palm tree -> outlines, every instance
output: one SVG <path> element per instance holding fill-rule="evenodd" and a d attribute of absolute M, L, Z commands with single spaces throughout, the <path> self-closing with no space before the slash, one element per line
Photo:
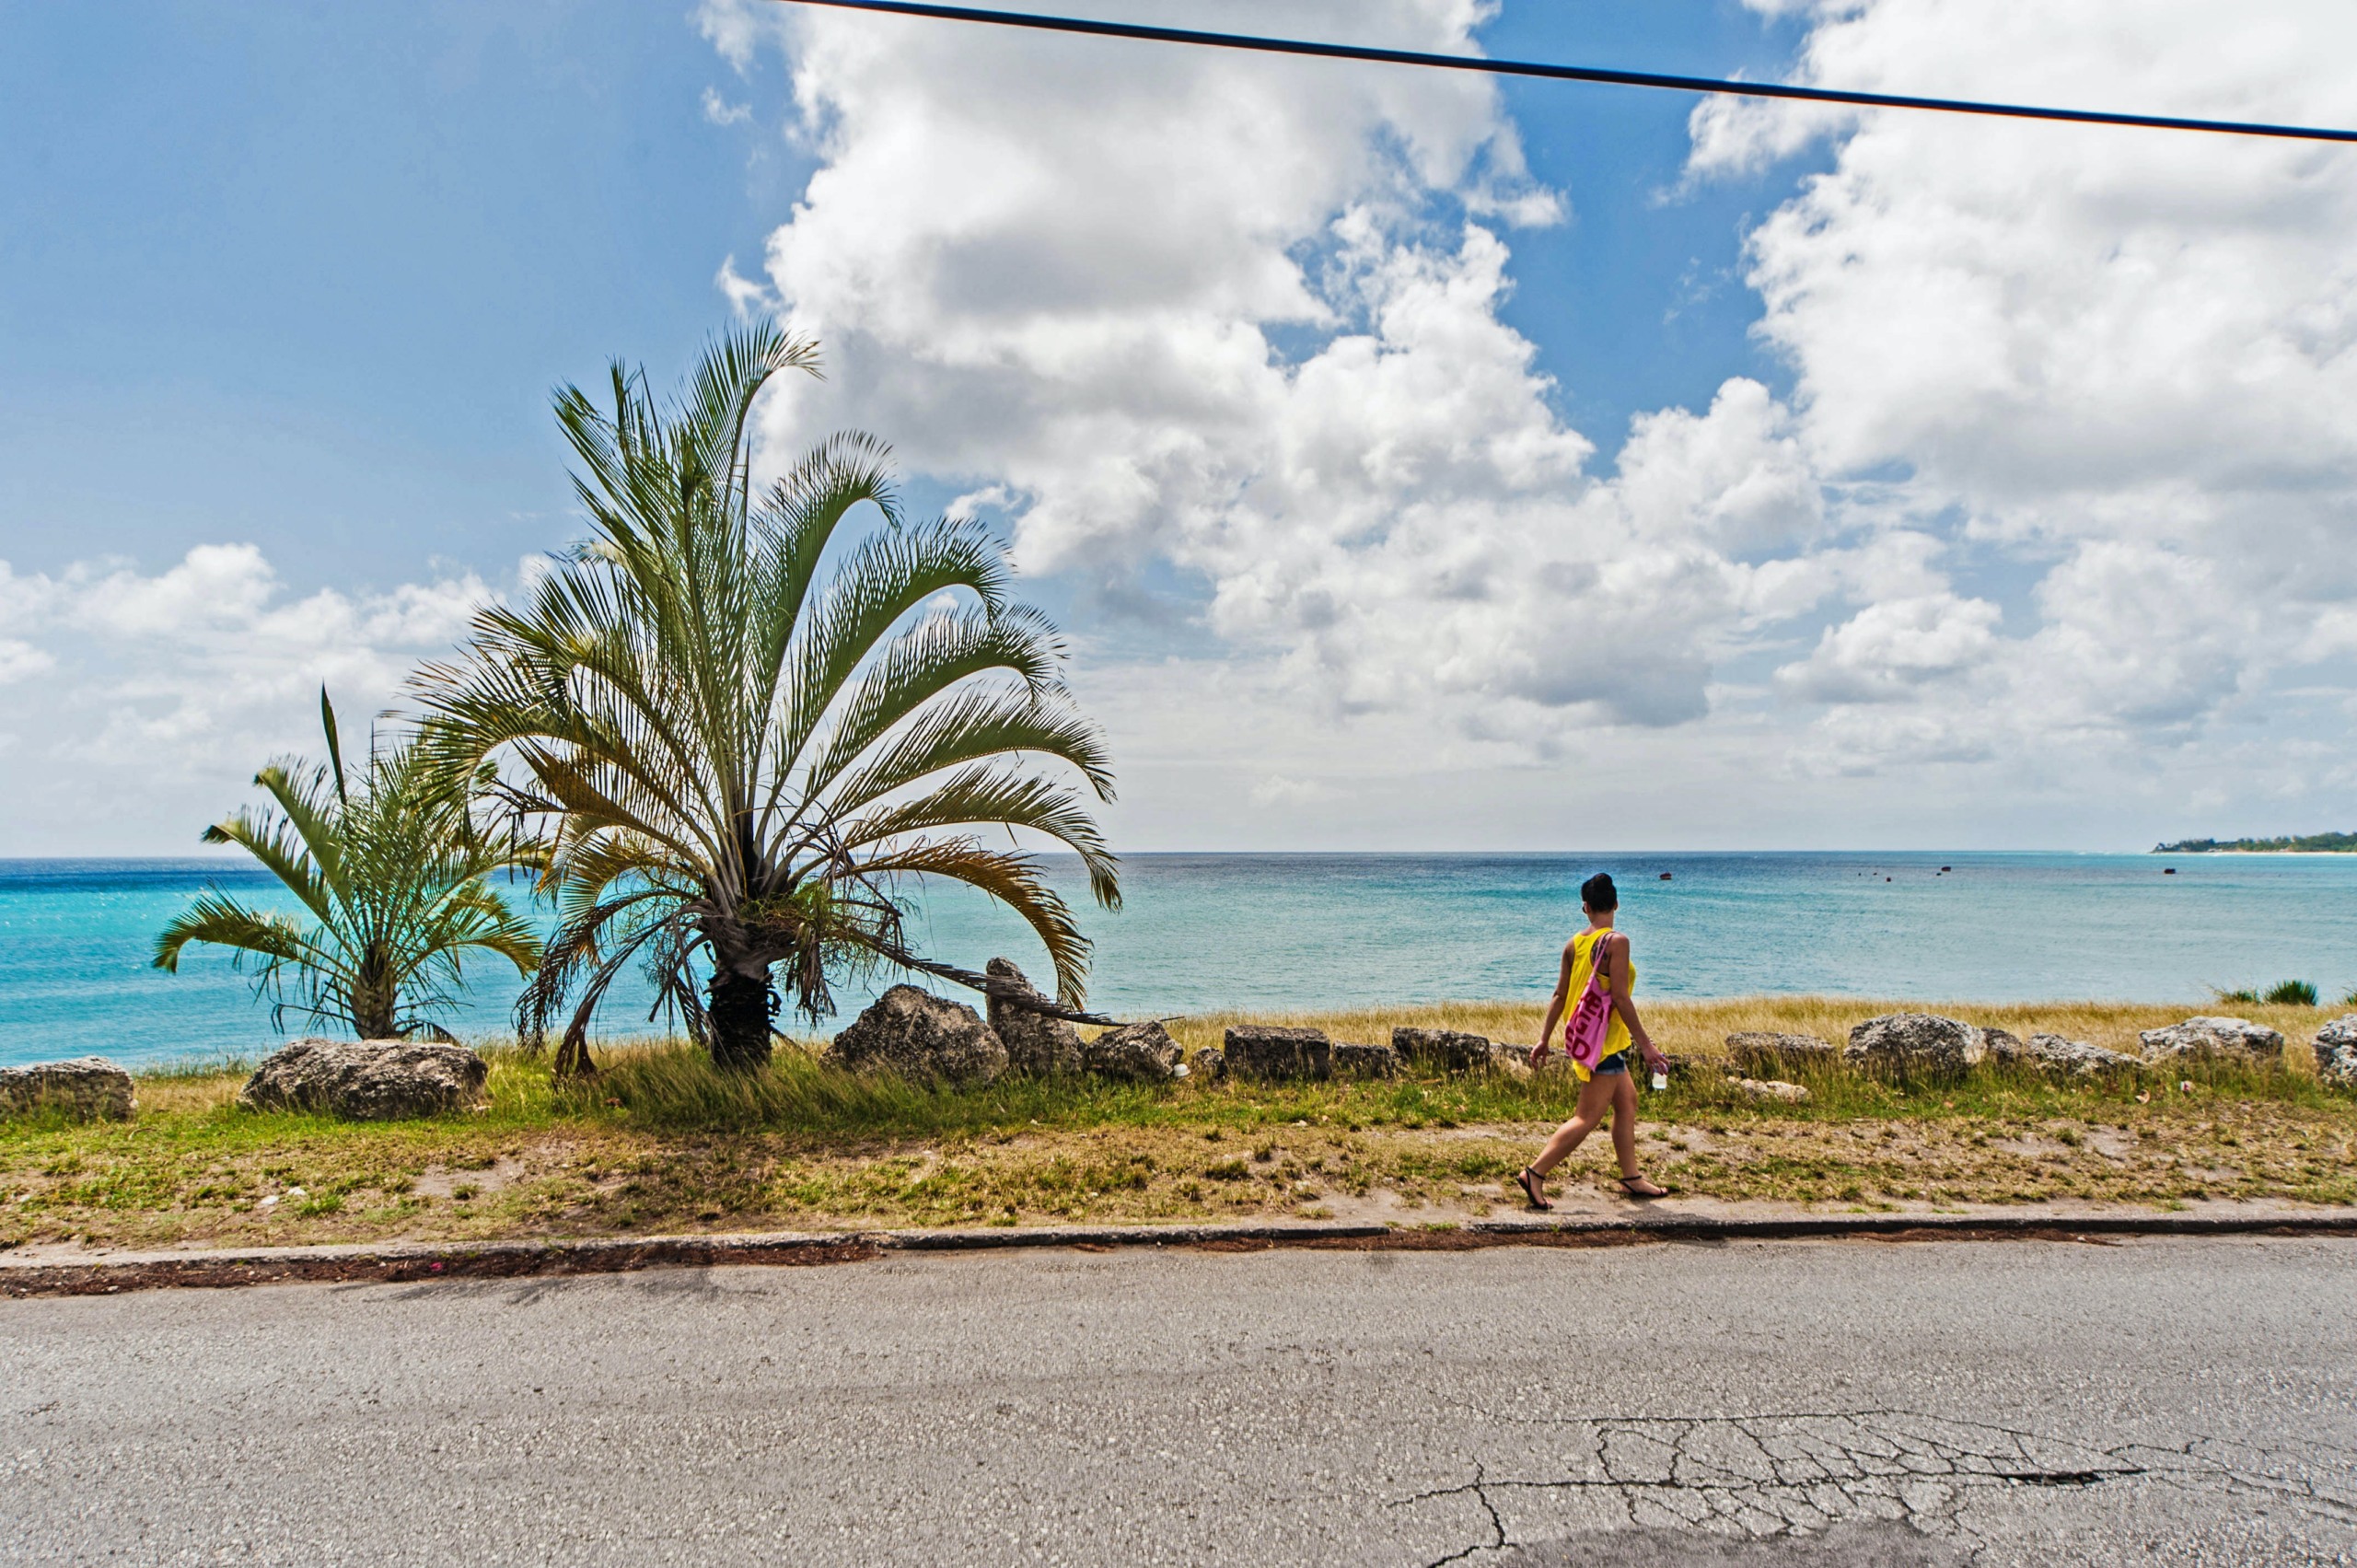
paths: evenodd
<path fill-rule="evenodd" d="M 537 1037 L 581 988 L 557 1056 L 560 1073 L 587 1072 L 586 1029 L 598 1001 L 628 962 L 646 962 L 660 1010 L 673 1008 L 720 1065 L 751 1068 L 768 1061 L 780 979 L 813 1021 L 833 1012 L 832 981 L 887 964 L 987 989 L 986 978 L 911 951 L 898 890 L 905 879 L 938 877 L 974 887 L 1022 916 L 1048 948 L 1066 1010 L 1082 1000 L 1088 944 L 1012 830 L 1030 830 L 1078 851 L 1100 904 L 1118 908 L 1117 867 L 1076 789 L 1026 765 L 1027 753 L 1071 764 L 1099 800 L 1112 794 L 1102 741 L 1069 703 L 1057 633 L 1039 611 L 1009 601 L 1004 550 L 970 521 L 904 526 L 877 442 L 857 434 L 833 436 L 767 489 L 751 480 L 750 411 L 763 386 L 783 370 L 816 371 L 816 346 L 762 322 L 717 338 L 669 406 L 651 401 L 642 374 L 613 366 L 610 413 L 569 386 L 554 400 L 593 534 L 540 580 L 528 605 L 481 611 L 466 657 L 423 670 L 417 686 L 453 773 L 504 758 L 517 813 L 552 825 L 542 888 L 561 910 L 541 969 L 518 1007 L 520 1027 Z M 828 552 L 863 502 L 877 508 L 881 525 Z"/>
<path fill-rule="evenodd" d="M 329 761 L 308 767 L 292 759 L 266 766 L 254 779 L 276 805 L 276 811 L 243 810 L 204 830 L 204 842 L 238 844 L 298 898 L 310 918 L 258 912 L 216 889 L 200 896 L 158 935 L 153 964 L 173 973 L 189 943 L 210 943 L 234 949 L 238 967 L 256 966 L 257 990 L 281 997 L 273 1016 L 283 1021 L 284 979 L 298 976 L 302 1008 L 315 1020 L 346 1025 L 361 1039 L 389 1039 L 420 1032 L 446 1040 L 452 1037 L 424 1016 L 455 1006 L 467 954 L 481 950 L 506 959 L 529 977 L 542 957 L 540 939 L 488 883 L 493 873 L 534 859 L 529 846 L 481 830 L 472 817 L 466 790 L 451 790 L 413 742 L 372 748 L 357 781 L 348 780 L 333 710 L 323 688 L 319 701 Z"/>

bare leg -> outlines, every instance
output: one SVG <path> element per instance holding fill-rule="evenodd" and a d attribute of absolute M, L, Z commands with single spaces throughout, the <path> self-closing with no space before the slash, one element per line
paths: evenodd
<path fill-rule="evenodd" d="M 1611 1135 L 1620 1169 L 1624 1178 L 1634 1178 L 1640 1174 L 1637 1158 L 1635 1132 L 1637 1115 L 1635 1089 L 1631 1076 L 1626 1073 L 1614 1075 L 1615 1086 L 1611 1099 L 1612 1118 Z"/>
<path fill-rule="evenodd" d="M 1636 1148 L 1637 1098 L 1632 1075 L 1618 1074 L 1612 1100 L 1613 1121 L 1612 1134 L 1624 1191 L 1635 1197 L 1657 1197 L 1666 1195 L 1666 1190 L 1643 1178 L 1639 1169 Z"/>
<path fill-rule="evenodd" d="M 1614 1077 L 1591 1078 L 1582 1086 L 1574 1116 L 1559 1128 L 1528 1168 L 1536 1175 L 1542 1178 L 1570 1155 L 1599 1123 L 1612 1101 Z"/>

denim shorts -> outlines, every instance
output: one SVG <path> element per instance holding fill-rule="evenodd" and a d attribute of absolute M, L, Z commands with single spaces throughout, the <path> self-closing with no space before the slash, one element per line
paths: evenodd
<path fill-rule="evenodd" d="M 1615 1074 L 1627 1074 L 1630 1071 L 1630 1052 L 1627 1047 L 1600 1059 L 1590 1071 L 1590 1076 L 1595 1077 Z"/>

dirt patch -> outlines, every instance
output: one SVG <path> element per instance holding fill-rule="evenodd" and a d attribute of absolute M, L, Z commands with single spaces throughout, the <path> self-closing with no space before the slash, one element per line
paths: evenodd
<path fill-rule="evenodd" d="M 482 1196 L 498 1193 L 516 1187 L 532 1173 L 524 1161 L 518 1158 L 493 1156 L 489 1164 L 479 1168 L 453 1169 L 437 1166 L 429 1167 L 411 1182 L 410 1194 L 422 1198 L 468 1202 Z"/>

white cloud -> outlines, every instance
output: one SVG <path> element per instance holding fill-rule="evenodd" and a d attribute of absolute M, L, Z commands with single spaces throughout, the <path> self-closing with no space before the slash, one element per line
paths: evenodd
<path fill-rule="evenodd" d="M 1871 603 L 1840 626 L 1827 628 L 1810 658 L 1778 670 L 1779 682 L 1803 700 L 1837 703 L 1876 703 L 1918 696 L 1928 683 L 1955 679 L 1982 666 L 1997 647 L 1996 630 L 2002 613 L 1996 605 L 1942 593 Z"/>
<path fill-rule="evenodd" d="M 249 797 L 250 774 L 277 753 L 318 753 L 317 691 L 327 686 L 351 734 L 363 734 L 369 716 L 399 700 L 403 681 L 420 659 L 447 653 L 492 587 L 469 575 L 366 595 L 327 590 L 291 596 L 257 547 L 231 544 L 200 546 L 154 575 L 119 563 L 79 563 L 55 575 L 20 575 L 0 564 L 0 726 L 16 738 L 0 757 L 0 788 L 13 803 L 8 854 L 116 853 L 185 849 L 203 826 Z"/>
<path fill-rule="evenodd" d="M 793 389 L 770 412 L 782 446 L 843 422 L 888 431 L 914 467 L 978 482 L 960 505 L 1011 506 L 1026 569 L 1124 586 L 1155 558 L 1204 586 L 1203 621 L 1232 646 L 1278 656 L 1296 702 L 1328 716 L 1400 709 L 1446 714 L 1459 738 L 1542 748 L 1585 721 L 1675 724 L 1703 714 L 1711 650 L 1745 615 L 1748 574 L 1729 557 L 1817 536 L 1823 511 L 1781 411 L 1758 385 L 1733 382 L 1707 414 L 1671 411 L 1642 423 L 1617 488 L 1586 476 L 1593 445 L 1553 415 L 1531 344 L 1504 323 L 1508 223 L 1555 221 L 1561 200 L 1531 186 L 1492 89 L 1480 82 L 795 12 L 786 16 L 801 124 L 823 163 L 769 251 L 771 277 L 797 321 L 827 344 L 829 381 Z M 1452 0 L 1388 0 L 1381 6 L 1305 5 L 1291 26 L 1419 47 L 1465 49 L 1480 8 Z M 719 7 L 714 38 L 743 39 L 744 14 Z M 1213 26 L 1254 14 L 1240 5 L 1187 19 Z M 1275 345 L 1284 329 L 1312 334 L 1293 358 Z"/>
<path fill-rule="evenodd" d="M 46 671 L 54 666 L 53 656 L 26 642 L 13 638 L 0 638 L 0 684 L 6 684 Z"/>
<path fill-rule="evenodd" d="M 1329 784 L 1315 780 L 1301 780 L 1281 775 L 1269 775 L 1254 783 L 1248 793 L 1253 806 L 1263 807 L 1288 807 L 1317 804 L 1338 798 L 1341 792 Z"/>
<path fill-rule="evenodd" d="M 793 56 L 795 130 L 819 166 L 765 258 L 777 300 L 826 344 L 830 380 L 789 389 L 765 412 L 780 451 L 842 424 L 878 429 L 916 470 L 1009 517 L 1026 570 L 1135 599 L 1150 580 L 1214 640 L 1222 656 L 1097 671 L 1117 739 L 1149 767 L 1217 767 L 1236 797 L 1267 806 L 1314 784 L 1377 811 L 1376 778 L 1444 768 L 1513 800 L 1528 768 L 1640 757 L 1822 807 L 1817 780 L 1915 774 L 1854 804 L 1923 823 L 1997 792 L 2030 800 L 2055 747 L 2110 778 L 2210 788 L 2220 758 L 2274 789 L 2349 788 L 2350 746 L 2234 732 L 2293 673 L 2308 703 L 2345 704 L 2356 616 L 2357 154 L 2202 138 L 1715 102 L 1696 113 L 1693 179 L 1761 168 L 1814 139 L 1836 137 L 1835 167 L 1771 212 L 1749 240 L 1764 340 L 1792 361 L 1799 393 L 1789 408 L 1752 380 L 1728 380 L 1707 408 L 1642 415 L 1605 475 L 1594 443 L 1558 418 L 1530 343 L 1504 323 L 1514 226 L 1560 218 L 1566 199 L 1529 183 L 1512 124 L 1484 83 L 711 1 L 703 25 L 733 61 L 778 37 Z M 2356 22 L 2340 6 L 2223 14 L 2210 5 L 1823 0 L 1812 17 L 1801 76 L 1892 91 L 2028 98 L 2326 122 L 2357 120 Z M 1472 0 L 1310 1 L 1287 11 L 1287 31 L 1469 50 Z M 1265 27 L 1260 7 L 1119 6 L 1117 15 Z"/>
<path fill-rule="evenodd" d="M 702 93 L 701 103 L 703 116 L 708 122 L 723 127 L 749 122 L 753 116 L 750 104 L 730 104 L 713 87 L 707 87 Z"/>
<path fill-rule="evenodd" d="M 726 256 L 713 281 L 728 302 L 732 312 L 741 319 L 774 311 L 778 304 L 769 289 L 758 281 L 747 279 L 737 269 L 734 253 Z"/>
<path fill-rule="evenodd" d="M 1799 371 L 1798 432 L 1820 473 L 1904 469 L 1903 495 L 1918 515 L 1960 515 L 1966 537 L 2033 572 L 2035 618 L 2008 640 L 1926 598 L 1871 605 L 1784 676 L 1787 692 L 1822 702 L 1917 703 L 1910 719 L 1837 714 L 1819 727 L 1856 757 L 1887 735 L 1894 762 L 1942 750 L 1925 726 L 2014 758 L 2065 738 L 2129 766 L 2152 767 L 2263 701 L 2278 672 L 2341 650 L 2357 568 L 2357 159 L 2343 150 L 2243 139 L 1887 114 L 1830 116 L 1767 104 L 1717 105 L 1695 115 L 1697 170 L 1754 167 L 1833 125 L 1849 126 L 1830 173 L 1811 180 L 1751 235 L 1752 281 L 1766 302 L 1760 331 Z M 2357 13 L 2329 3 L 2235 8 L 2162 0 L 2128 10 L 2090 0 L 1959 8 L 1922 0 L 1819 6 L 1800 77 L 1864 88 L 2328 123 L 2357 120 Z M 2287 746 L 2269 759 L 2324 783 L 2337 766 Z M 1910 637 L 1961 662 L 1910 670 Z"/>

